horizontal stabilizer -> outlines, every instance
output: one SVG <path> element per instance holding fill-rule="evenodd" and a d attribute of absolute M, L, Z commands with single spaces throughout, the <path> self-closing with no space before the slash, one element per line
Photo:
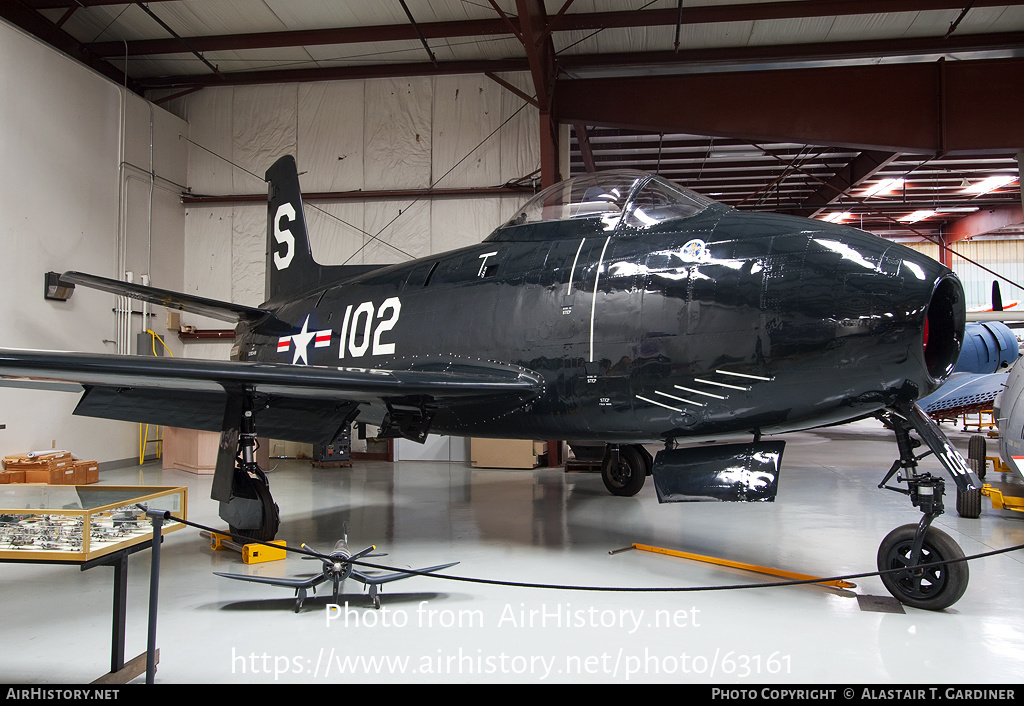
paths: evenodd
<path fill-rule="evenodd" d="M 73 271 L 69 271 L 59 276 L 62 282 L 77 285 L 139 300 L 166 307 L 233 323 L 243 321 L 266 335 L 290 335 L 296 332 L 296 328 L 279 320 L 271 310 L 241 305 L 162 289 Z"/>

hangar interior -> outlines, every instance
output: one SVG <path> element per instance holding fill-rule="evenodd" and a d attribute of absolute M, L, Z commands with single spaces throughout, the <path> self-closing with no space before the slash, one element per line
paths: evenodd
<path fill-rule="evenodd" d="M 569 176 L 622 167 L 652 171 L 742 211 L 776 212 L 846 223 L 917 248 L 959 274 L 971 307 L 990 305 L 993 278 L 1007 300 L 1020 299 L 1024 268 L 1020 182 L 1024 3 L 1005 0 L 711 2 L 552 0 L 339 3 L 165 0 L 144 5 L 97 0 L 17 0 L 0 7 L 3 243 L 12 266 L 0 280 L 4 347 L 146 355 L 143 315 L 175 357 L 226 360 L 232 339 L 179 338 L 159 306 L 130 315 L 127 301 L 80 287 L 63 303 L 41 297 L 40 273 L 75 270 L 255 307 L 265 300 L 266 168 L 285 153 L 297 159 L 313 253 L 322 264 L 393 264 L 479 242 L 539 189 Z M 739 591 L 607 593 L 499 586 L 414 578 L 384 590 L 383 612 L 373 612 L 353 581 L 345 587 L 354 611 L 327 622 L 322 593 L 296 616 L 288 590 L 226 581 L 212 571 L 303 574 L 296 559 L 249 568 L 213 551 L 190 529 L 167 536 L 161 580 L 159 681 L 342 681 L 341 659 L 363 655 L 407 660 L 405 665 L 351 667 L 357 678 L 390 681 L 639 681 L 1020 683 L 1024 645 L 1015 581 L 1024 578 L 1019 552 L 973 561 L 966 597 L 946 611 L 881 612 L 866 597 L 887 595 L 876 576 L 845 590 L 803 586 Z M 872 571 L 880 537 L 919 516 L 904 498 L 875 488 L 896 456 L 892 434 L 873 421 L 790 435 L 777 502 L 658 505 L 650 484 L 633 499 L 608 496 L 596 474 L 569 474 L 559 467 L 519 471 L 471 468 L 461 439 L 423 447 L 398 441 L 396 462 L 357 461 L 351 469 L 311 470 L 307 461 L 273 460 L 270 476 L 288 543 L 330 546 L 346 528 L 353 545 L 375 544 L 402 568 L 460 561 L 452 573 L 484 579 L 577 586 L 679 587 L 748 583 L 748 574 L 635 551 L 608 554 L 635 541 L 828 577 Z M 25 641 L 0 664 L 5 682 L 86 682 L 103 671 L 110 620 L 110 572 L 25 564 L 4 564 L 2 625 Z M 0 399 L 2 452 L 57 448 L 101 461 L 101 484 L 187 485 L 191 520 L 218 522 L 207 478 L 139 462 L 139 425 L 73 416 L 77 396 L 5 387 Z M 948 510 L 936 521 L 970 555 L 1024 543 L 1020 513 L 986 507 L 979 518 L 958 517 Z M 149 553 L 130 562 L 127 654 L 143 651 Z M 180 323 L 201 331 L 222 330 L 222 321 L 182 313 Z M 943 426 L 966 455 L 968 434 Z"/>

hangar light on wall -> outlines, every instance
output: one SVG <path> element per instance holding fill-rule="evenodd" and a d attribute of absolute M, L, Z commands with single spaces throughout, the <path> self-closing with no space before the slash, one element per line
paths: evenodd
<path fill-rule="evenodd" d="M 75 289 L 75 285 L 60 281 L 60 274 L 56 272 L 46 272 L 45 277 L 44 298 L 49 300 L 66 301 L 71 297 Z"/>

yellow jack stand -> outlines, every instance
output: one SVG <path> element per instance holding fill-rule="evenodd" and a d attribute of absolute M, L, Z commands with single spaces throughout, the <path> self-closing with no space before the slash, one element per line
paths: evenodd
<path fill-rule="evenodd" d="M 809 581 L 818 579 L 816 577 L 777 569 L 712 557 L 633 543 L 632 548 L 640 550 L 688 559 L 733 568 L 795 580 L 804 580 Z M 815 582 L 827 586 L 839 588 L 856 588 L 855 584 L 840 580 L 836 581 L 819 581 Z"/>
<path fill-rule="evenodd" d="M 286 541 L 278 540 L 269 543 L 277 546 L 273 547 L 262 544 L 254 543 L 242 545 L 233 541 L 229 535 L 203 532 L 202 536 L 208 536 L 211 540 L 211 549 L 215 550 L 230 549 L 240 552 L 244 564 L 253 564 L 284 559 L 286 555 Z"/>
<path fill-rule="evenodd" d="M 982 487 L 982 495 L 989 498 L 994 509 L 999 510 L 1009 510 L 1019 512 L 1024 512 L 1024 497 L 1009 496 L 1004 495 L 1002 491 L 994 487 L 988 483 L 984 483 Z M 1013 470 L 1004 463 L 1000 457 L 986 456 L 986 462 L 991 462 L 995 472 L 1002 473 L 1013 473 Z"/>
<path fill-rule="evenodd" d="M 1020 512 L 1024 512 L 1024 498 L 1010 496 L 1006 496 L 999 490 L 993 487 L 989 484 L 985 483 L 982 488 L 982 495 L 989 497 L 994 509 L 1000 510 L 1002 509 Z"/>

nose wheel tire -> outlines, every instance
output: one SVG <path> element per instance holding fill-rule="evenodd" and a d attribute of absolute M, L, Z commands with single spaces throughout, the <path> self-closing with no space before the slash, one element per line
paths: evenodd
<path fill-rule="evenodd" d="M 935 566 L 923 566 L 932 563 L 964 558 L 964 554 L 960 547 L 945 533 L 933 527 L 928 528 L 924 538 L 920 559 L 915 565 L 924 568 L 914 568 L 909 565 L 918 524 L 909 524 L 897 528 L 884 538 L 878 550 L 877 561 L 878 570 L 907 569 L 880 574 L 883 584 L 892 595 L 906 605 L 927 610 L 942 610 L 952 605 L 963 596 L 968 584 L 969 571 L 967 562 L 963 561 Z"/>
<path fill-rule="evenodd" d="M 636 495 L 643 487 L 647 471 L 646 465 L 640 452 L 629 446 L 623 446 L 618 449 L 617 455 L 612 448 L 607 452 L 602 466 L 602 479 L 607 490 L 614 495 L 627 497 Z"/>

